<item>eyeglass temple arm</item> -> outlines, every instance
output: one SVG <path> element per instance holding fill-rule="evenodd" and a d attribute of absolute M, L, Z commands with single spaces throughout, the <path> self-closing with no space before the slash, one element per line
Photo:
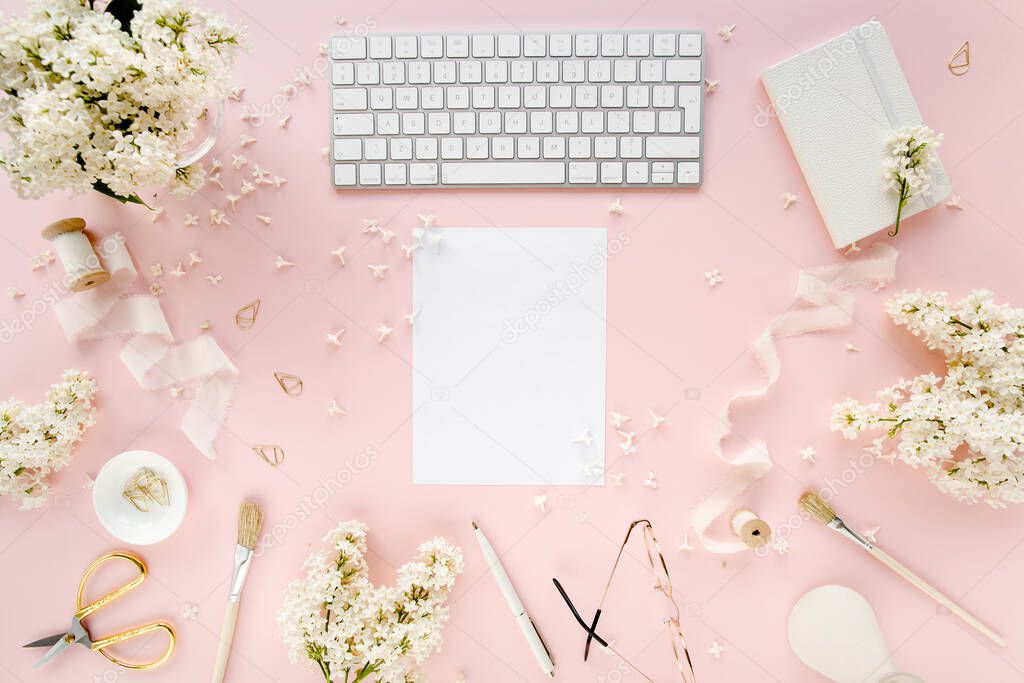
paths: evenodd
<path fill-rule="evenodd" d="M 566 592 L 557 579 L 553 578 L 552 580 L 556 588 L 567 605 L 578 623 L 588 634 L 588 646 L 591 638 L 597 641 L 603 647 L 608 647 L 608 643 L 600 636 L 595 631 L 596 626 L 600 611 L 595 615 L 593 626 L 589 626 L 584 621 L 571 601 Z"/>
<path fill-rule="evenodd" d="M 594 618 L 589 630 L 585 646 L 584 661 L 588 660 L 591 643 L 595 636 L 596 628 L 602 612 L 600 608 L 596 610 Z"/>

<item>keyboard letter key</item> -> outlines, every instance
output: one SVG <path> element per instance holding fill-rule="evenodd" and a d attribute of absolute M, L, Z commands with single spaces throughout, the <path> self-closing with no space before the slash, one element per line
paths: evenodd
<path fill-rule="evenodd" d="M 696 137 L 662 136 L 653 136 L 646 139 L 646 157 L 653 159 L 698 159 L 700 150 L 700 138 Z"/>

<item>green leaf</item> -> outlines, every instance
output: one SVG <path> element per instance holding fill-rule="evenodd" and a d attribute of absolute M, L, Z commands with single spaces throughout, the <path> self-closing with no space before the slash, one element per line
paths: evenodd
<path fill-rule="evenodd" d="M 142 8 L 139 0 L 111 0 L 105 9 L 106 12 L 111 14 L 120 24 L 123 31 L 130 34 L 130 23 L 136 11 Z"/>
<path fill-rule="evenodd" d="M 111 188 L 101 181 L 98 180 L 93 183 L 93 189 L 100 193 L 115 199 L 123 204 L 129 203 L 129 202 L 138 204 L 149 207 L 136 193 L 128 196 L 117 195 Z"/>

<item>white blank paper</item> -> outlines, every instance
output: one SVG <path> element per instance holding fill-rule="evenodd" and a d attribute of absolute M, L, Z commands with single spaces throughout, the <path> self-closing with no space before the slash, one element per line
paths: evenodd
<path fill-rule="evenodd" d="M 603 483 L 606 337 L 606 230 L 598 228 L 434 228 L 426 232 L 424 248 L 416 253 L 413 264 L 413 302 L 417 315 L 413 329 L 413 479 L 416 484 L 496 484 L 565 485 Z M 590 445 L 573 441 L 586 433 L 593 437 Z"/>

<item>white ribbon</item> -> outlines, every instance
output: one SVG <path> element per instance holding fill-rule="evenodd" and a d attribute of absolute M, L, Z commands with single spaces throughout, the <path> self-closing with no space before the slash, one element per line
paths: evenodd
<path fill-rule="evenodd" d="M 229 407 L 238 375 L 237 369 L 212 337 L 202 336 L 183 343 L 175 343 L 158 300 L 152 296 L 124 296 L 137 277 L 137 272 L 120 233 L 106 239 L 100 250 L 111 278 L 107 283 L 61 300 L 54 307 L 58 319 L 69 341 L 79 341 L 114 336 L 126 337 L 126 344 L 121 353 L 121 360 L 144 389 L 154 390 L 195 381 L 201 382 L 181 422 L 181 429 L 201 453 L 211 459 L 215 457 L 213 444 Z"/>
<path fill-rule="evenodd" d="M 731 433 L 731 413 L 737 402 L 764 397 L 778 378 L 781 368 L 775 345 L 775 339 L 848 326 L 852 321 L 855 296 L 844 289 L 854 286 L 870 284 L 880 288 L 894 280 L 898 251 L 887 243 L 876 243 L 869 254 L 862 259 L 801 271 L 796 292 L 799 299 L 811 305 L 789 311 L 775 318 L 753 344 L 754 355 L 766 378 L 766 383 L 756 389 L 736 394 L 727 400 L 714 434 L 713 451 L 718 458 L 733 467 L 733 472 L 692 510 L 690 522 L 704 548 L 717 554 L 733 554 L 749 548 L 738 539 L 718 539 L 710 537 L 707 532 L 714 521 L 732 505 L 735 498 L 772 469 L 773 465 L 767 446 L 762 440 L 754 441 L 731 461 L 725 454 L 722 441 Z"/>

